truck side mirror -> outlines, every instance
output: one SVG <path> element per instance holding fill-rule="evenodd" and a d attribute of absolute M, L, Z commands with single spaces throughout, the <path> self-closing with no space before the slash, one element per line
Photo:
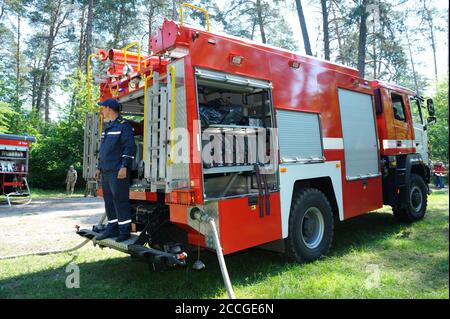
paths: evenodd
<path fill-rule="evenodd" d="M 430 117 L 434 117 L 435 116 L 435 112 L 433 100 L 430 98 L 431 99 L 427 99 L 427 107 L 428 113 Z"/>

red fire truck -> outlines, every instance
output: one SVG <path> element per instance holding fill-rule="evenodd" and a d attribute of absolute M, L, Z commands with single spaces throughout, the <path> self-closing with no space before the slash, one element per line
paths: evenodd
<path fill-rule="evenodd" d="M 101 100 L 111 97 L 117 98 L 123 106 L 122 115 L 130 115 L 138 150 L 132 172 L 132 185 L 129 198 L 132 204 L 134 237 L 124 244 L 107 239 L 97 244 L 172 265 L 184 263 L 182 252 L 192 246 L 215 250 L 214 231 L 205 221 L 212 220 L 216 223 L 221 247 L 225 255 L 258 246 L 285 252 L 300 262 L 314 260 L 327 253 L 332 243 L 334 224 L 390 204 L 397 219 L 410 222 L 422 219 L 426 211 L 430 177 L 423 99 L 412 91 L 395 85 L 360 78 L 356 69 L 232 36 L 209 31 L 209 20 L 205 31 L 166 19 L 150 40 L 152 56 L 141 56 L 139 43 L 134 43 L 121 50 L 100 51 L 96 57 L 109 63 L 107 74 L 100 77 Z M 98 113 L 88 114 L 85 150 L 85 177 L 93 179 L 101 127 Z M 85 229 L 77 231 L 81 236 L 92 239 L 101 230 L 101 226 L 94 226 L 92 230 Z M 435 120 L 433 106 L 431 99 L 427 103 L 430 123 Z M 131 46 L 138 46 L 138 53 L 128 51 Z"/>
<path fill-rule="evenodd" d="M 35 137 L 14 135 L 8 134 L 0 134 L 0 193 L 6 196 L 9 206 L 11 206 L 10 197 L 14 197 L 23 196 L 28 197 L 27 203 L 31 202 L 31 194 L 27 180 L 29 156 L 29 149 L 30 143 L 36 141 Z M 26 187 L 26 192 L 22 191 Z"/>

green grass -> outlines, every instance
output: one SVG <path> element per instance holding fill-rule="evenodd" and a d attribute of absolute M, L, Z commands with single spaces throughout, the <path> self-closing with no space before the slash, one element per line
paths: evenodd
<path fill-rule="evenodd" d="M 67 197 L 66 192 L 66 190 L 61 188 L 62 189 L 54 190 L 34 189 L 31 190 L 32 194 L 32 198 L 40 199 L 47 198 L 53 198 L 58 197 L 56 198 L 63 197 Z M 75 189 L 73 197 L 77 197 L 84 196 L 84 190 L 81 190 Z"/>
<path fill-rule="evenodd" d="M 328 257 L 309 264 L 298 264 L 290 262 L 277 254 L 257 249 L 252 249 L 226 257 L 227 265 L 237 298 L 449 298 L 449 223 L 448 193 L 436 192 L 430 196 L 428 212 L 424 220 L 411 225 L 397 224 L 388 208 L 353 219 L 338 225 L 335 230 L 334 244 Z M 98 249 L 89 244 L 73 255 L 67 254 L 24 258 L 0 261 L 0 298 L 226 298 L 226 293 L 215 254 L 202 253 L 202 259 L 207 265 L 206 271 L 196 272 L 190 267 L 173 269 L 165 272 L 151 272 L 145 263 L 132 259 L 127 255 L 108 249 Z M 65 266 L 72 261 L 80 266 L 80 289 L 67 289 L 65 285 Z M 375 273 L 370 269 L 379 269 L 379 281 L 371 281 Z M 372 287 L 366 285 L 372 282 L 378 283 Z"/>
<path fill-rule="evenodd" d="M 66 190 L 62 188 L 54 190 L 56 189 L 51 190 L 41 189 L 36 188 L 36 189 L 32 188 L 31 190 L 32 196 L 33 199 L 37 199 L 58 198 L 63 198 L 67 197 L 66 192 Z M 81 190 L 75 189 L 73 196 L 74 197 L 80 197 L 84 196 L 84 190 Z M 25 198 L 15 197 L 17 198 L 12 198 L 11 200 L 18 203 L 26 201 Z M 6 201 L 6 197 L 4 196 L 0 196 L 0 202 L 5 201 Z"/>

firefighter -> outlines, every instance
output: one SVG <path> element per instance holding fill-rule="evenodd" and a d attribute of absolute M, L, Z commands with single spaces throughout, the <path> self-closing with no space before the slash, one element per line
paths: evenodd
<path fill-rule="evenodd" d="M 65 181 L 67 185 L 66 188 L 67 195 L 73 195 L 74 189 L 77 179 L 77 171 L 75 170 L 73 165 L 70 165 L 68 172 L 67 171 L 66 181 Z"/>
<path fill-rule="evenodd" d="M 130 173 L 129 169 L 136 152 L 136 146 L 134 140 L 134 135 L 132 126 L 120 115 L 121 107 L 120 103 L 112 98 L 99 103 L 104 123 L 99 154 L 99 164 L 95 174 L 97 180 L 101 177 L 103 195 L 108 222 L 105 231 L 95 238 L 99 240 L 111 237 L 117 237 L 116 242 L 122 242 L 130 238 L 131 224 L 131 213 L 129 199 L 130 177 Z"/>

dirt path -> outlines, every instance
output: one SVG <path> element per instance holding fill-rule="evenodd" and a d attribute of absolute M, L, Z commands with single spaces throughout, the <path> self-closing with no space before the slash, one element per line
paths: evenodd
<path fill-rule="evenodd" d="M 93 224 L 96 224 L 104 211 L 104 204 L 102 198 L 89 198 L 79 197 L 77 198 L 55 198 L 36 200 L 26 206 L 14 206 L 0 205 L 0 256 L 16 254 L 20 254 L 38 251 L 58 249 L 65 249 L 82 242 L 82 238 L 75 234 L 75 225 L 80 225 L 81 228 L 91 228 Z"/>

